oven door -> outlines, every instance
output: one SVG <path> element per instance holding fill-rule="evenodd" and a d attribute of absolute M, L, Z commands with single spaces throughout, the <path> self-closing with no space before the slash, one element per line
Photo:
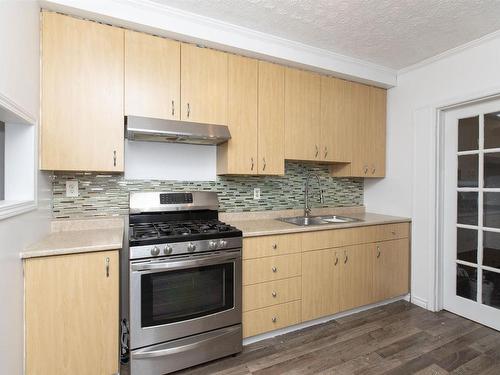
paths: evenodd
<path fill-rule="evenodd" d="M 131 350 L 168 341 L 241 323 L 242 318 L 241 301 L 241 249 L 236 250 L 197 255 L 173 257 L 143 261 L 131 262 L 130 269 L 130 340 Z"/>

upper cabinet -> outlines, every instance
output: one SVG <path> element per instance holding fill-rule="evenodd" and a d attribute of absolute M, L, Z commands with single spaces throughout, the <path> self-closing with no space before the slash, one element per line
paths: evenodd
<path fill-rule="evenodd" d="M 217 174 L 272 175 L 284 175 L 284 68 L 277 65 L 235 55 L 228 55 L 228 124 L 231 134 L 231 138 L 228 142 L 218 146 L 217 153 Z"/>
<path fill-rule="evenodd" d="M 321 135 L 320 112 L 320 82 L 321 78 L 318 74 L 297 69 L 287 68 L 285 70 L 285 158 L 293 160 L 317 161 L 321 160 Z"/>
<path fill-rule="evenodd" d="M 231 140 L 217 147 L 217 174 L 258 174 L 258 123 L 258 61 L 256 60 L 230 54 L 228 58 L 228 125 L 231 135 Z"/>
<path fill-rule="evenodd" d="M 351 139 L 350 146 L 352 154 L 350 164 L 336 164 L 331 167 L 332 175 L 340 177 L 385 177 L 386 141 L 386 90 L 357 83 L 349 82 L 347 89 L 347 118 L 351 128 Z"/>
<path fill-rule="evenodd" d="M 320 122 L 321 128 L 321 160 L 329 162 L 350 162 L 352 157 L 351 147 L 352 137 L 352 118 L 350 109 L 353 104 L 351 99 L 348 94 L 349 82 L 331 77 L 321 76 L 321 118 Z"/>
<path fill-rule="evenodd" d="M 217 149 L 217 174 L 284 175 L 284 159 L 330 163 L 332 175 L 342 177 L 381 177 L 385 176 L 386 90 L 197 46 L 50 12 L 42 12 L 41 169 L 50 170 L 123 172 L 124 116 L 136 116 L 229 126 L 232 139 Z"/>
<path fill-rule="evenodd" d="M 284 67 L 279 65 L 261 61 L 259 61 L 258 106 L 258 151 L 259 157 L 258 162 L 259 174 L 276 175 L 284 175 L 284 160 L 285 146 L 284 141 L 285 127 L 285 112 L 284 89 L 285 86 Z"/>
<path fill-rule="evenodd" d="M 175 41 L 142 33 L 126 30 L 125 35 L 125 115 L 141 116 L 164 119 L 180 120 L 180 92 L 181 88 L 180 73 L 180 43 Z"/>
<path fill-rule="evenodd" d="M 212 124 L 227 125 L 228 56 L 226 53 L 206 48 L 202 48 L 192 44 L 181 44 L 181 120 Z"/>
<path fill-rule="evenodd" d="M 42 12 L 42 21 L 41 153 L 41 170 L 81 170 L 117 172 L 123 171 L 124 125 L 123 115 L 124 39 L 124 30 L 93 22 L 53 13 Z"/>

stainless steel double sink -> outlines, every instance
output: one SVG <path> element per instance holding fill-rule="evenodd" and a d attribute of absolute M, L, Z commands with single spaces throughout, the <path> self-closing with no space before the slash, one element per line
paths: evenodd
<path fill-rule="evenodd" d="M 330 224 L 340 224 L 347 223 L 363 221 L 360 219 L 345 216 L 331 215 L 324 215 L 322 216 L 302 216 L 290 217 L 278 218 L 277 220 L 299 226 L 327 225 Z"/>

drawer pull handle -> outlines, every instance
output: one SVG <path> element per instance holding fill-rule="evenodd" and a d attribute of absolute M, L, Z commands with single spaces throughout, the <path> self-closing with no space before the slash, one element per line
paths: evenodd
<path fill-rule="evenodd" d="M 276 250 L 278 246 L 277 245 L 275 242 L 272 246 L 273 249 Z"/>
<path fill-rule="evenodd" d="M 380 258 L 381 254 L 380 246 L 377 245 L 377 258 Z"/>
<path fill-rule="evenodd" d="M 272 319 L 272 322 L 275 323 L 277 322 L 277 318 L 275 315 Z"/>
<path fill-rule="evenodd" d="M 348 256 L 346 251 L 345 253 L 344 263 L 345 265 L 348 261 Z"/>
<path fill-rule="evenodd" d="M 273 291 L 272 293 L 272 297 L 276 298 L 277 296 L 277 295 L 276 291 Z"/>
<path fill-rule="evenodd" d="M 273 266 L 272 268 L 272 272 L 275 273 L 277 272 L 277 267 Z"/>
<path fill-rule="evenodd" d="M 339 259 L 337 255 L 335 261 L 334 265 L 337 266 L 337 265 L 339 261 Z"/>
<path fill-rule="evenodd" d="M 392 235 L 396 235 L 396 231 L 392 231 L 392 233 L 391 231 Z"/>

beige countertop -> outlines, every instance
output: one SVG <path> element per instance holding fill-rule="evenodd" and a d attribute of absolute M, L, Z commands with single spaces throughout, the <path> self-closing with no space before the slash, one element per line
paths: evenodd
<path fill-rule="evenodd" d="M 22 259 L 69 254 L 90 252 L 121 249 L 123 245 L 124 221 L 120 218 L 110 218 L 106 219 L 63 220 L 56 220 L 51 223 L 52 232 L 47 235 L 37 242 L 27 247 L 20 255 Z"/>
<path fill-rule="evenodd" d="M 263 217 L 259 218 L 256 214 L 251 213 L 246 220 L 244 213 L 237 217 L 228 217 L 224 218 L 226 222 L 243 231 L 243 237 L 249 237 L 282 234 L 304 232 L 336 229 L 356 227 L 405 222 L 411 222 L 410 218 L 391 216 L 354 210 L 350 212 L 345 210 L 339 212 L 339 210 L 329 212 L 325 210 L 321 210 L 321 212 L 313 211 L 312 215 L 319 215 L 332 214 L 343 215 L 359 219 L 362 221 L 348 223 L 305 226 L 298 226 L 277 220 L 276 217 Z M 293 215 L 283 215 L 284 216 L 295 216 Z"/>

